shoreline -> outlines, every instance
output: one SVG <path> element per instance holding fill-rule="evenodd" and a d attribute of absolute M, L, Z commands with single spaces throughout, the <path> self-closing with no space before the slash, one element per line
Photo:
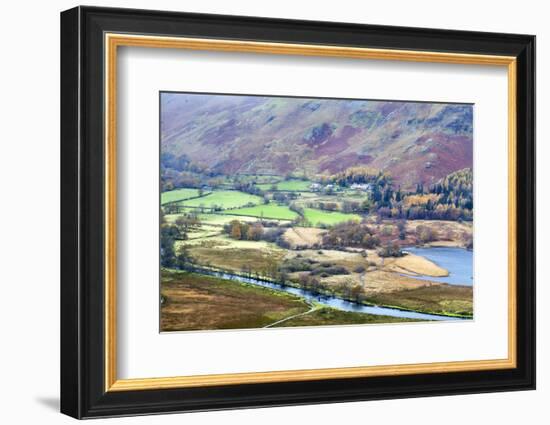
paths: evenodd
<path fill-rule="evenodd" d="M 385 265 L 385 268 L 393 272 L 407 274 L 413 276 L 442 277 L 446 277 L 449 276 L 449 271 L 427 258 L 420 255 L 408 252 L 405 251 L 405 256 L 395 258 L 391 263 Z"/>
<path fill-rule="evenodd" d="M 364 301 L 358 303 L 352 299 L 338 296 L 324 292 L 318 292 L 318 296 L 324 296 L 333 297 L 345 301 L 369 307 L 376 307 L 385 308 L 407 312 L 432 315 L 434 316 L 454 318 L 466 320 L 473 320 L 473 315 L 463 315 L 451 313 L 449 314 L 443 314 L 427 310 L 412 309 L 381 303 L 375 303 L 364 300 Z M 202 266 L 200 267 L 207 273 L 201 273 L 200 270 L 165 269 L 173 272 L 190 273 L 205 276 L 209 276 L 208 271 L 216 273 L 220 273 L 242 278 L 256 280 L 277 285 L 282 287 L 287 286 L 297 289 L 302 289 L 294 282 L 288 281 L 294 284 L 283 284 L 272 279 L 262 276 L 249 276 L 234 272 L 211 267 L 210 268 Z M 238 281 L 242 284 L 256 286 L 253 283 Z M 220 279 L 232 281 L 232 279 L 228 279 L 221 276 L 214 276 Z M 437 284 L 441 286 L 459 286 L 459 285 Z M 360 314 L 375 314 L 369 313 L 356 312 Z M 329 308 L 334 308 L 330 306 L 326 306 Z M 299 295 L 295 295 L 301 298 Z"/>

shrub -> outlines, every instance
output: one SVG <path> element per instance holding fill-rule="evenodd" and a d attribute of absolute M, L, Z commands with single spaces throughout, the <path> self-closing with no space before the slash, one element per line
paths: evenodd
<path fill-rule="evenodd" d="M 435 231 L 429 227 L 424 225 L 419 225 L 416 229 L 416 234 L 417 238 L 420 242 L 425 243 L 430 242 L 436 240 L 436 236 L 437 236 Z"/>
<path fill-rule="evenodd" d="M 290 249 L 291 247 L 289 242 L 287 241 L 281 236 L 276 239 L 275 242 L 278 246 L 284 249 Z"/>
<path fill-rule="evenodd" d="M 363 237 L 362 246 L 367 249 L 373 249 L 379 245 L 380 245 L 380 240 L 377 236 L 369 235 L 368 234 Z"/>
<path fill-rule="evenodd" d="M 364 273 L 366 269 L 365 268 L 364 266 L 360 265 L 356 267 L 355 267 L 353 271 L 356 273 Z"/>
<path fill-rule="evenodd" d="M 325 274 L 330 275 L 345 275 L 349 274 L 349 272 L 345 267 L 332 265 L 323 265 L 323 264 L 314 268 L 311 272 L 312 275 L 321 275 Z"/>
<path fill-rule="evenodd" d="M 387 237 L 392 235 L 393 233 L 393 226 L 390 225 L 386 225 L 382 227 L 381 232 L 382 235 Z"/>
<path fill-rule="evenodd" d="M 336 225 L 327 232 L 323 237 L 323 245 L 326 247 L 353 246 L 371 249 L 380 244 L 378 237 L 374 236 L 374 232 L 367 224 L 351 222 L 341 223 Z"/>
<path fill-rule="evenodd" d="M 281 272 L 289 273 L 301 271 L 312 271 L 312 265 L 309 261 L 301 259 L 297 257 L 296 258 L 287 260 L 279 267 Z"/>
<path fill-rule="evenodd" d="M 275 228 L 264 229 L 264 230 L 261 236 L 261 239 L 268 242 L 276 242 L 280 237 L 282 240 L 282 235 L 285 233 L 286 229 L 278 227 L 273 227 Z"/>
<path fill-rule="evenodd" d="M 394 243 L 389 243 L 384 246 L 377 251 L 378 255 L 381 257 L 400 257 L 404 255 L 404 254 L 397 243 L 393 242 Z"/>

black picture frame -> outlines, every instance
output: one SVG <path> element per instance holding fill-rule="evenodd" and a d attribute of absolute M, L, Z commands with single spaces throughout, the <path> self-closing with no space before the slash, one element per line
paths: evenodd
<path fill-rule="evenodd" d="M 81 418 L 321 403 L 535 389 L 535 37 L 530 35 L 504 34 L 260 18 L 90 7 L 78 7 L 61 12 L 61 412 L 76 418 Z M 105 250 L 104 245 L 104 155 L 104 32 L 130 33 L 305 44 L 513 56 L 517 59 L 517 367 L 512 369 L 288 382 L 111 392 L 105 392 L 104 291 Z"/>

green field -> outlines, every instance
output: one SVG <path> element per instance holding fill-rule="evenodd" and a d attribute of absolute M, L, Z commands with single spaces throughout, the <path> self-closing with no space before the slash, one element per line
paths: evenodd
<path fill-rule="evenodd" d="M 231 210 L 225 212 L 226 214 L 255 217 L 259 217 L 267 219 L 288 220 L 292 220 L 298 217 L 297 213 L 289 209 L 288 206 L 275 204 L 276 203 L 268 203 L 270 204 L 265 204 Z"/>
<path fill-rule="evenodd" d="M 186 188 L 178 189 L 170 191 L 164 192 L 161 195 L 161 205 L 163 205 L 172 202 L 183 200 L 190 198 L 197 197 L 199 192 L 198 189 Z"/>
<path fill-rule="evenodd" d="M 338 212 L 332 212 L 324 211 L 312 208 L 304 208 L 304 215 L 305 219 L 313 225 L 317 225 L 321 224 L 328 225 L 333 225 L 349 221 L 360 221 L 361 217 L 356 214 L 349 214 Z"/>
<path fill-rule="evenodd" d="M 306 180 L 298 180 L 294 179 L 292 180 L 288 180 L 282 181 L 276 184 L 276 190 L 281 191 L 309 191 L 310 189 L 311 182 Z M 264 191 L 268 191 L 272 189 L 273 184 L 259 184 L 258 187 Z"/>
<path fill-rule="evenodd" d="M 213 208 L 215 205 L 224 209 L 242 207 L 250 203 L 254 204 L 258 204 L 263 201 L 260 197 L 242 192 L 233 190 L 221 190 L 217 191 L 213 191 L 211 194 L 198 198 L 185 200 L 177 204 L 190 207 L 198 207 Z"/>
<path fill-rule="evenodd" d="M 203 224 L 209 224 L 213 225 L 222 226 L 225 224 L 229 223 L 235 219 L 234 217 L 220 213 L 207 213 L 203 214 L 199 214 L 199 218 Z M 253 222 L 257 221 L 257 218 L 249 216 L 247 220 L 240 220 L 243 221 L 248 221 Z"/>
<path fill-rule="evenodd" d="M 284 178 L 282 176 L 274 175 L 237 175 L 236 177 L 239 181 L 254 182 L 258 185 L 267 184 L 271 185 L 272 184 L 280 181 Z"/>

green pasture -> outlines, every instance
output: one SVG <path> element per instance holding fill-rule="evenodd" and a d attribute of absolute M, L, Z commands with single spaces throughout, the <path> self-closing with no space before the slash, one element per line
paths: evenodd
<path fill-rule="evenodd" d="M 200 223 L 217 226 L 222 226 L 225 224 L 229 223 L 236 218 L 229 215 L 224 214 L 220 212 L 221 213 L 207 213 L 199 214 Z M 257 217 L 243 217 L 242 221 L 253 222 L 257 221 Z"/>
<path fill-rule="evenodd" d="M 198 189 L 188 188 L 182 188 L 161 193 L 161 205 L 163 205 L 172 202 L 183 200 L 190 198 L 197 197 L 199 192 Z"/>
<path fill-rule="evenodd" d="M 264 200 L 260 197 L 235 190 L 217 190 L 201 198 L 190 199 L 177 203 L 180 205 L 190 207 L 200 207 L 211 208 L 215 206 L 218 206 L 225 209 L 242 207 L 250 203 L 254 204 L 258 204 Z"/>
<path fill-rule="evenodd" d="M 319 225 L 321 224 L 330 226 L 349 221 L 360 221 L 361 217 L 356 214 L 349 214 L 338 212 L 334 212 L 324 211 L 312 208 L 304 208 L 304 218 L 313 225 Z"/>
<path fill-rule="evenodd" d="M 271 184 L 258 184 L 257 186 L 262 190 L 267 191 L 271 190 L 272 186 L 275 186 L 277 191 L 309 191 L 310 189 L 311 182 L 306 180 L 290 179 L 292 180 L 287 180 L 279 182 L 275 185 Z"/>
<path fill-rule="evenodd" d="M 279 205 L 275 203 L 268 203 L 270 204 L 265 204 L 231 210 L 224 212 L 225 214 L 254 217 L 262 217 L 266 219 L 287 220 L 292 220 L 299 216 L 297 213 L 289 209 L 288 206 L 283 205 Z"/>

